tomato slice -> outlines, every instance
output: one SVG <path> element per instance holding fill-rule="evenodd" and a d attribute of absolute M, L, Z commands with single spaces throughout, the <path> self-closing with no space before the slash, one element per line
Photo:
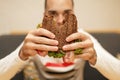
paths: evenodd
<path fill-rule="evenodd" d="M 65 67 L 75 64 L 73 62 L 69 63 L 57 63 L 47 62 L 45 66 L 48 67 Z"/>

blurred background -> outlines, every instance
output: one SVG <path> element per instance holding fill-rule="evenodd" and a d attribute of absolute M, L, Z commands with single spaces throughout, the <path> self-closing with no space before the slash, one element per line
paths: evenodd
<path fill-rule="evenodd" d="M 74 0 L 75 4 L 75 12 L 77 16 L 79 27 L 85 29 L 86 31 L 99 32 L 120 32 L 120 0 Z M 41 23 L 43 15 L 44 9 L 44 0 L 0 0 L 0 35 L 5 34 L 18 33 L 22 33 L 27 32 L 32 29 L 35 29 L 38 23 Z"/>

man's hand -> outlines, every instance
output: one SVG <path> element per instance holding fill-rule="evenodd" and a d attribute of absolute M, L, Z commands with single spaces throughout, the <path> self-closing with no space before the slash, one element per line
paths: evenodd
<path fill-rule="evenodd" d="M 82 41 L 73 43 L 63 46 L 63 50 L 68 51 L 75 51 L 73 50 L 81 48 L 82 50 L 82 54 L 76 56 L 77 58 L 81 58 L 85 60 L 88 60 L 90 64 L 91 63 L 93 66 L 96 62 L 96 56 L 97 58 L 96 53 L 96 51 L 95 51 L 93 43 L 89 36 L 86 36 L 88 35 L 81 33 L 83 32 L 79 32 L 75 33 L 67 37 L 66 40 L 68 42 L 70 42 L 78 39 Z"/>
<path fill-rule="evenodd" d="M 58 46 L 58 41 L 54 40 L 55 36 L 54 34 L 47 30 L 42 28 L 40 28 L 29 32 L 25 39 L 24 38 L 24 42 L 19 54 L 19 55 L 22 60 L 26 60 L 31 56 L 33 56 L 37 54 L 37 53 L 42 56 L 43 56 L 47 55 L 47 51 L 57 51 L 58 49 L 57 44 Z"/>

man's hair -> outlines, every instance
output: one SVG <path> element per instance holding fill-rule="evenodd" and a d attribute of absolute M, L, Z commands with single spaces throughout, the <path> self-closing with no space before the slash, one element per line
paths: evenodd
<path fill-rule="evenodd" d="M 45 0 L 45 5 L 44 7 L 46 10 L 47 6 L 47 0 Z M 73 8 L 74 6 L 74 2 L 75 1 L 71 0 L 72 2 Z"/>

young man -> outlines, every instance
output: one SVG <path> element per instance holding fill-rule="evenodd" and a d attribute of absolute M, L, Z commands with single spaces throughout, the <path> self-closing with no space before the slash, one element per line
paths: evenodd
<path fill-rule="evenodd" d="M 119 70 L 115 68 L 113 68 L 113 65 L 118 65 L 117 67 L 120 65 L 118 60 L 116 59 L 112 56 L 105 50 L 101 46 L 96 40 L 96 39 L 86 32 L 80 29 L 75 33 L 67 37 L 66 40 L 68 42 L 78 39 L 83 40 L 80 42 L 74 43 L 67 45 L 63 46 L 63 48 L 62 49 L 66 51 L 69 50 L 71 51 L 75 49 L 82 48 L 83 48 L 82 54 L 78 56 L 74 59 L 78 61 L 70 67 L 64 68 L 57 68 L 59 70 L 56 70 L 56 68 L 50 68 L 48 69 L 44 67 L 44 65 L 48 60 L 52 61 L 57 62 L 57 61 L 62 62 L 61 60 L 57 60 L 49 57 L 47 55 L 47 51 L 57 51 L 58 49 L 57 45 L 59 44 L 58 41 L 54 40 L 55 36 L 54 34 L 47 30 L 42 28 L 38 28 L 40 29 L 36 29 L 29 32 L 24 41 L 22 45 L 15 51 L 11 54 L 6 57 L 3 61 L 6 61 L 8 64 L 7 69 L 4 68 L 4 65 L 3 67 L 5 72 L 2 73 L 5 73 L 0 75 L 0 76 L 2 79 L 3 80 L 7 80 L 14 76 L 20 68 L 24 66 L 24 65 L 27 61 L 31 57 L 37 56 L 37 58 L 40 58 L 40 63 L 36 65 L 40 65 L 41 75 L 41 78 L 44 77 L 42 80 L 46 79 L 46 78 L 49 80 L 49 79 L 54 80 L 60 79 L 62 80 L 66 79 L 71 80 L 83 80 L 83 74 L 84 62 L 83 60 L 86 60 L 94 67 L 98 69 L 104 75 L 109 79 L 114 80 L 119 79 L 119 76 L 120 72 L 118 72 Z M 62 25 L 64 20 L 64 14 L 69 13 L 74 13 L 74 5 L 73 0 L 46 0 L 45 4 L 45 13 L 43 14 L 50 14 L 54 15 L 54 19 L 56 20 L 58 25 Z M 51 73 L 59 74 L 62 69 L 62 74 L 56 75 L 51 75 Z M 7 59 L 10 58 L 11 60 L 11 56 L 13 61 L 12 63 Z M 70 62 L 69 61 L 70 58 L 68 57 L 66 61 Z M 109 62 L 108 58 L 109 59 L 113 61 L 114 62 Z M 38 50 L 41 51 L 38 56 Z M 112 67 L 108 68 L 110 64 L 110 66 Z M 67 76 L 65 76 L 61 75 L 63 74 Z M 15 67 L 14 68 L 14 69 L 11 68 Z M 10 73 L 11 71 L 12 73 L 12 74 Z M 42 37 L 45 36 L 47 37 Z M 84 59 L 82 60 L 80 59 Z M 42 68 L 41 66 L 42 64 Z M 68 75 L 69 73 L 69 77 Z"/>
<path fill-rule="evenodd" d="M 21 59 L 27 59 L 30 55 L 34 55 L 38 53 L 37 52 L 36 50 L 47 51 L 57 51 L 58 47 L 56 46 L 59 44 L 58 41 L 53 40 L 54 37 L 55 39 L 55 35 L 52 33 L 42 28 L 39 29 L 35 30 L 34 30 L 29 33 L 30 35 L 27 36 L 25 40 L 25 42 L 20 54 Z M 76 32 L 78 33 L 73 34 L 66 39 L 68 43 L 69 42 L 73 40 L 78 39 L 79 39 L 83 41 L 83 42 L 76 43 L 64 46 L 63 45 L 63 50 L 73 50 L 79 48 L 84 48 L 83 53 L 86 53 L 84 54 L 79 56 L 81 57 L 85 57 L 82 59 L 88 60 L 90 63 L 95 64 L 96 60 L 96 56 L 95 53 L 96 53 L 93 46 L 93 43 L 89 36 L 86 35 L 80 32 Z M 54 0 L 47 0 L 49 1 L 45 0 L 48 2 L 46 2 L 45 13 L 43 14 L 47 14 L 56 15 L 54 16 L 56 21 L 59 25 L 62 25 L 64 20 L 64 15 L 68 13 L 74 13 L 73 8 L 73 1 L 71 0 L 65 0 L 67 1 L 62 0 L 58 1 Z M 45 36 L 50 38 L 41 37 L 44 36 Z M 46 44 L 48 45 L 45 45 Z M 50 46 L 51 45 L 53 46 Z M 43 53 L 42 54 L 43 56 Z"/>
<path fill-rule="evenodd" d="M 66 38 L 67 42 L 69 42 L 78 39 L 82 40 L 82 42 L 76 43 L 71 43 L 73 44 L 63 46 L 63 50 L 65 51 L 68 50 L 72 51 L 72 50 L 80 48 L 84 48 L 82 52 L 83 54 L 78 56 L 79 61 L 78 61 L 74 64 L 71 67 L 73 68 L 68 67 L 62 68 L 58 68 L 58 70 L 55 69 L 57 68 L 51 68 L 42 69 L 45 67 L 40 68 L 41 74 L 47 79 L 58 79 L 62 78 L 62 80 L 66 79 L 69 80 L 73 78 L 73 80 L 81 80 L 83 79 L 82 74 L 83 76 L 83 67 L 84 63 L 82 62 L 80 58 L 85 59 L 83 60 L 88 60 L 90 63 L 94 65 L 96 61 L 96 53 L 94 49 L 93 43 L 89 36 L 81 32 L 78 32 L 71 35 Z M 55 35 L 49 31 L 42 28 L 39 29 L 35 30 L 29 33 L 29 34 L 26 38 L 22 48 L 20 52 L 20 58 L 24 60 L 25 60 L 30 56 L 36 55 L 38 52 L 35 50 L 44 51 L 39 55 L 44 56 L 46 57 L 40 57 L 42 65 L 47 63 L 47 61 L 52 62 L 53 58 L 46 56 L 44 55 L 47 55 L 47 51 L 57 51 L 58 49 L 57 45 L 59 44 L 58 41 L 52 39 L 55 38 Z M 58 0 L 60 1 L 54 0 L 46 0 L 45 4 L 45 13 L 43 14 L 49 14 L 54 16 L 54 20 L 56 21 L 58 25 L 63 25 L 64 20 L 65 18 L 65 14 L 70 13 L 74 13 L 74 4 L 72 0 Z M 68 62 L 70 61 L 72 56 L 70 54 L 70 56 L 65 58 L 65 61 Z M 61 59 L 59 60 L 54 59 L 54 62 L 57 63 L 57 62 L 62 63 Z M 48 69 L 52 72 L 49 76 L 49 74 L 47 72 Z M 67 76 L 65 75 L 72 74 L 69 72 L 75 73 L 72 75 Z M 77 70 L 78 71 L 80 72 L 79 76 L 77 76 L 78 74 Z M 61 72 L 62 70 L 62 74 L 60 74 L 57 73 L 59 72 Z M 59 74 L 57 75 L 51 75 L 52 73 L 54 74 Z M 40 62 L 39 61 L 37 65 L 40 65 Z M 79 68 L 78 67 L 80 68 L 76 70 L 75 68 Z M 41 73 L 44 72 L 44 74 Z M 52 76 L 50 77 L 49 77 L 50 75 Z M 59 77 L 56 76 L 60 75 L 59 76 Z M 47 37 L 42 37 L 45 36 Z M 73 77 L 76 76 L 78 77 Z M 38 66 L 40 67 L 42 66 Z M 65 76 L 63 76 L 64 74 Z"/>

